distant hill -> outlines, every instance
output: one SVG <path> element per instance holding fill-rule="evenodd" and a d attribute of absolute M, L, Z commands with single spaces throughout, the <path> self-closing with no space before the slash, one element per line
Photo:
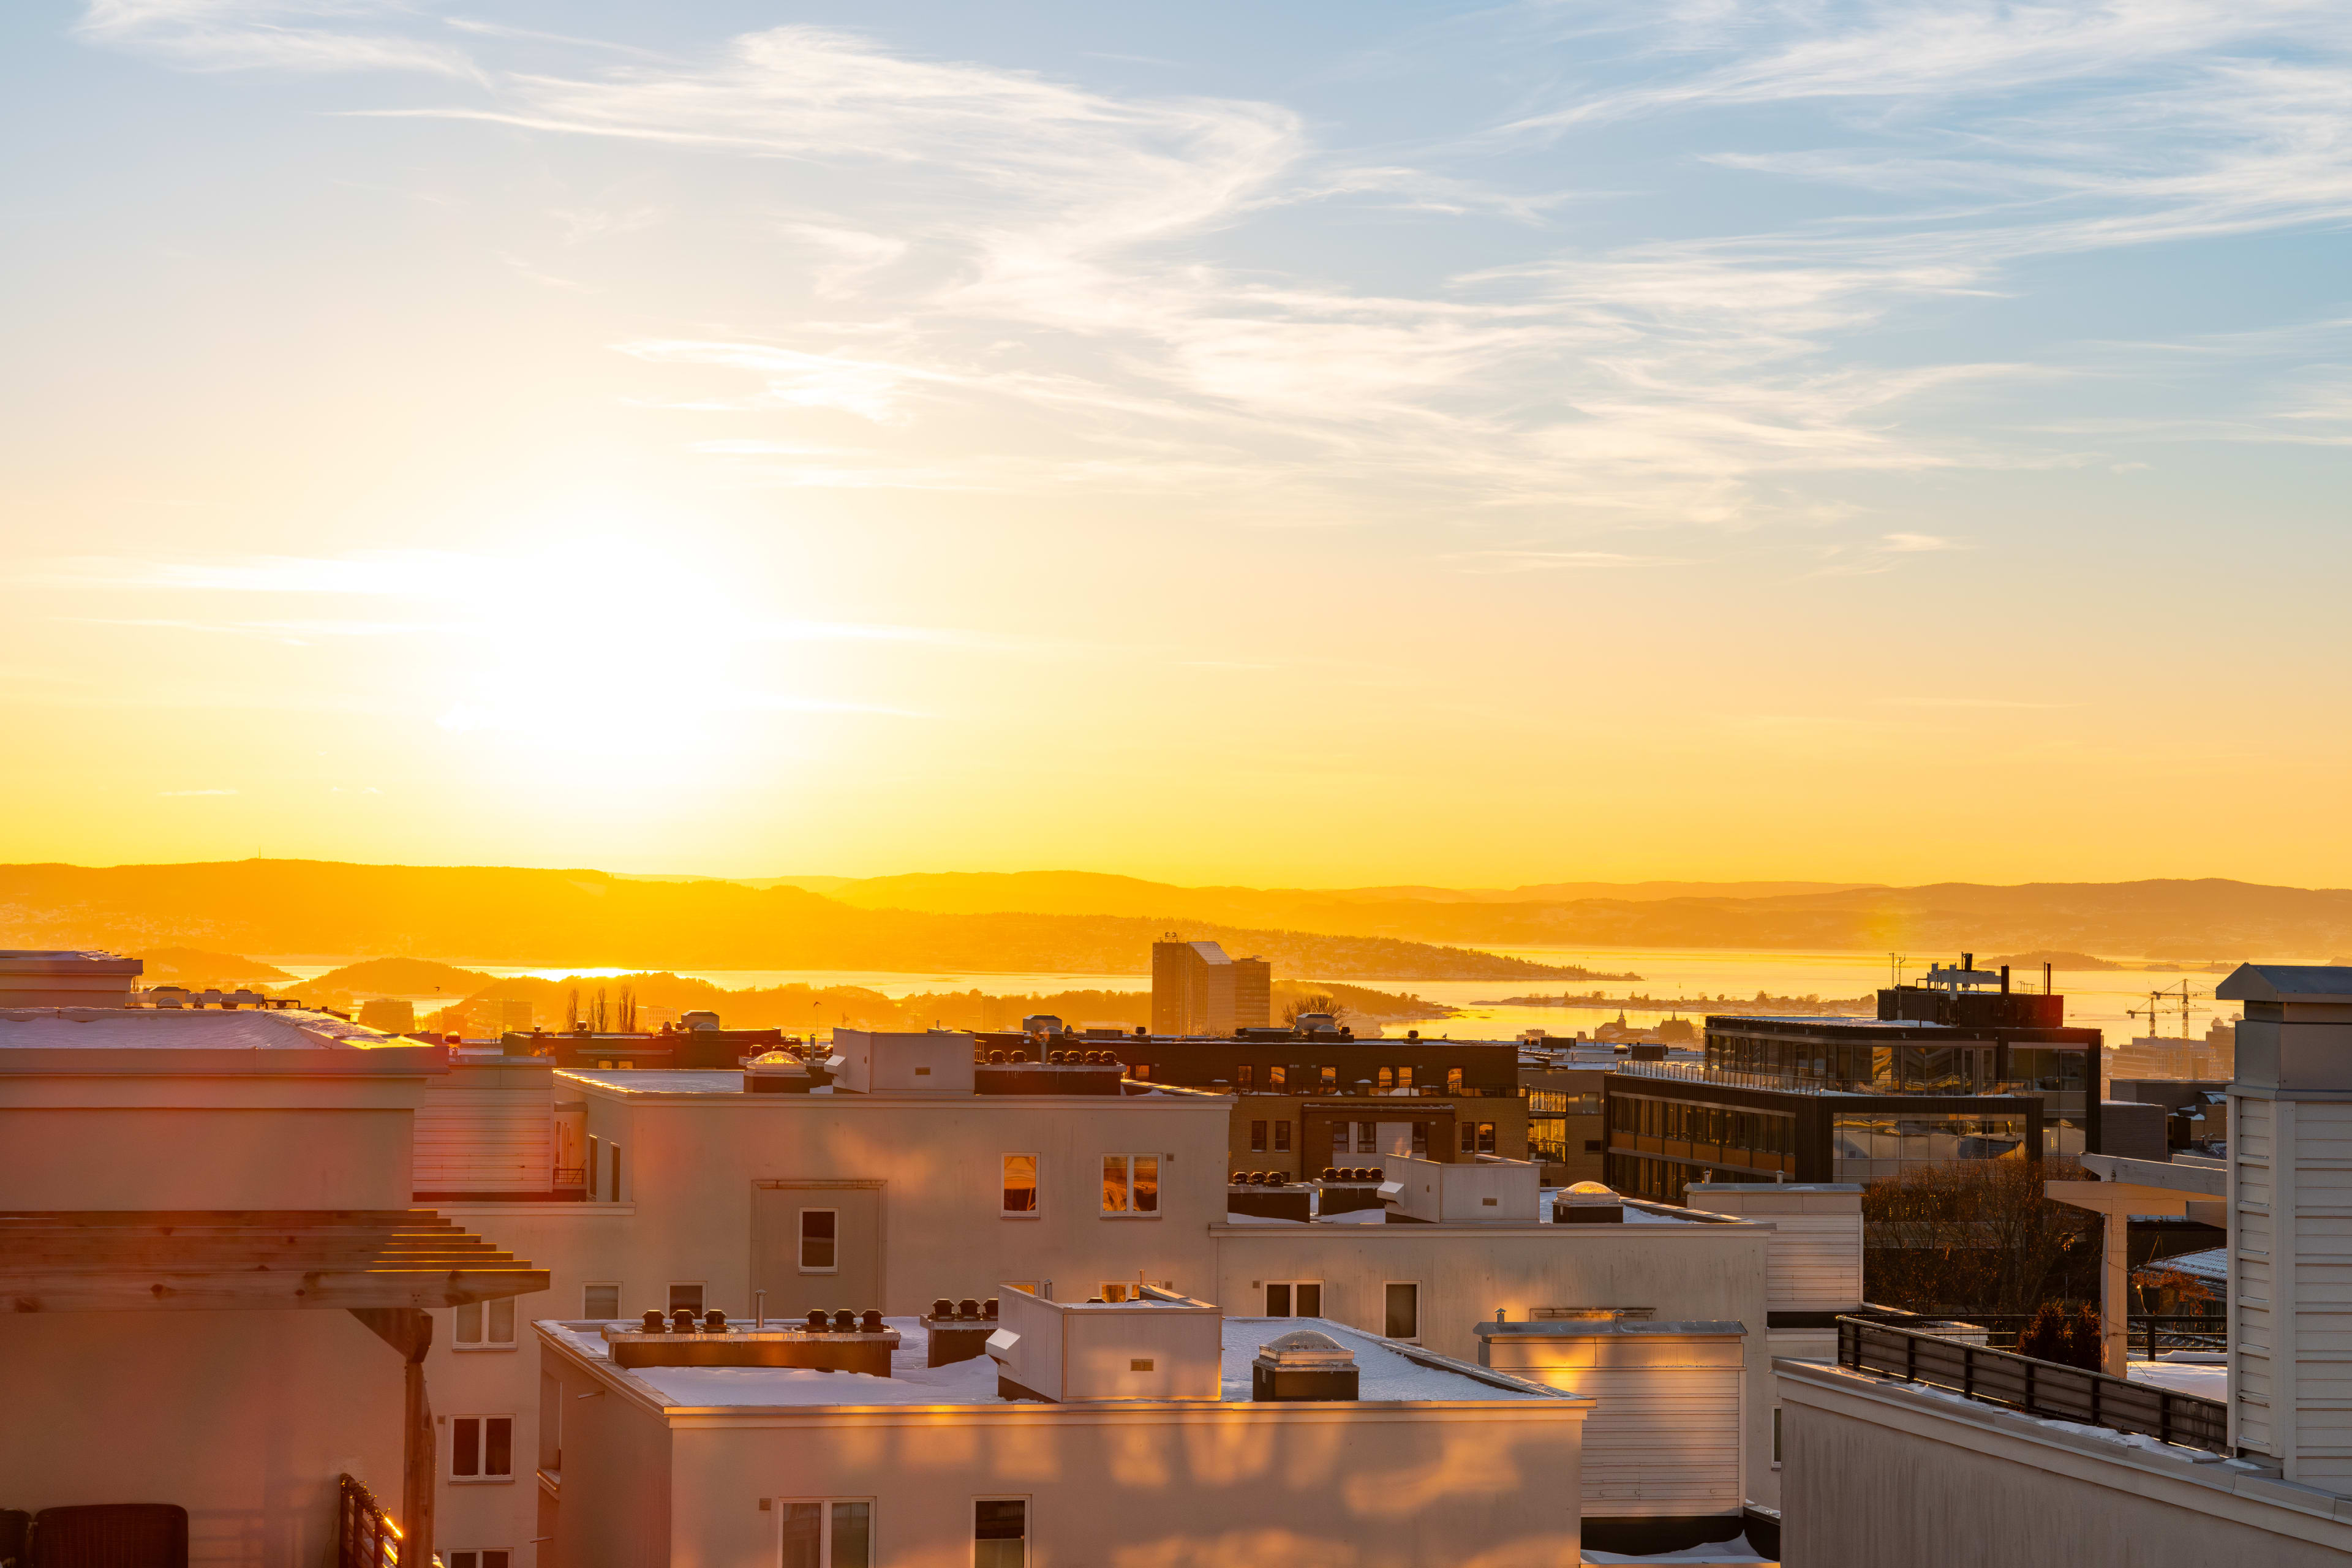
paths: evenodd
<path fill-rule="evenodd" d="M 754 889 L 726 881 L 627 879 L 592 870 L 377 866 L 261 860 L 89 868 L 60 865 L 0 866 L 0 946 L 207 944 L 263 952 L 428 957 L 463 963 L 592 967 L 1143 973 L 1162 923 L 1153 919 L 999 912 L 954 914 L 864 909 L 790 887 Z M 1222 942 L 1235 955 L 1261 954 L 1286 978 L 1400 980 L 1570 978 L 1573 971 L 1481 952 L 1370 934 L 1290 931 L 1192 921 L 1187 937 Z"/>
<path fill-rule="evenodd" d="M 1423 888 L 1375 888 L 1333 891 L 1177 887 L 1129 878 L 1073 872 L 918 874 L 838 883 L 829 896 L 863 907 L 961 912 L 1019 910 L 1050 913 L 1138 916 L 1174 922 L 1214 921 L 1473 946 L 1747 947 L 1766 949 L 2064 952 L 2193 960 L 2231 960 L 2258 954 L 2306 958 L 2352 946 L 2352 890 L 2289 889 L 2214 879 L 1998 886 L 1951 882 L 1910 888 L 1833 883 L 1559 883 L 1467 892 Z"/>
<path fill-rule="evenodd" d="M 131 952 L 126 955 L 141 959 L 144 966 L 141 981 L 142 985 L 177 984 L 194 989 L 207 989 L 254 982 L 267 983 L 292 978 L 286 972 L 266 963 L 231 953 L 214 952 L 187 947 L 162 947 Z"/>

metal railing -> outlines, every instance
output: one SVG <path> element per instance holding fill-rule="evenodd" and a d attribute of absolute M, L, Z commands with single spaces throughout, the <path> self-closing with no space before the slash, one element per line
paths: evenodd
<path fill-rule="evenodd" d="M 1968 1398 L 2042 1416 L 2157 1437 L 2161 1441 L 2222 1454 L 2229 1453 L 2227 1405 L 2222 1402 L 1970 1343 L 1963 1340 L 1843 1315 L 1838 1321 L 1840 1366 L 1958 1392 Z"/>
<path fill-rule="evenodd" d="M 1830 1087 L 1818 1080 L 1777 1073 L 1708 1067 L 1702 1064 L 1630 1060 L 1617 1065 L 1615 1071 L 1625 1076 L 1665 1079 L 1686 1082 L 1820 1095 Z"/>
<path fill-rule="evenodd" d="M 365 1486 L 345 1473 L 339 1481 L 340 1493 L 336 1568 L 397 1568 L 402 1561 L 403 1534 Z"/>
<path fill-rule="evenodd" d="M 584 1187 L 586 1184 L 586 1169 L 583 1167 L 554 1167 L 552 1173 L 552 1185 L 557 1188 L 572 1187 Z"/>
<path fill-rule="evenodd" d="M 2014 1350 L 2023 1331 L 2032 1323 L 2033 1314 L 1990 1314 L 1961 1311 L 1937 1313 L 1867 1308 L 1853 1315 L 1870 1322 L 1900 1327 L 1910 1326 L 1916 1331 L 1940 1332 L 1975 1343 L 2000 1350 Z M 2221 1315 L 2129 1313 L 2127 1317 L 2127 1339 L 2132 1353 L 2152 1361 L 2165 1349 L 2219 1351 L 2226 1350 L 2226 1321 Z M 1931 1320 L 1944 1328 L 1927 1329 L 1921 1320 Z"/>

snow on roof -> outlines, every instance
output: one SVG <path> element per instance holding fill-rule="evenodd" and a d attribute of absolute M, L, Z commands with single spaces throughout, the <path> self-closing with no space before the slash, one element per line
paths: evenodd
<path fill-rule="evenodd" d="M 626 1093 L 667 1094 L 740 1095 L 743 1093 L 743 1071 L 740 1068 L 710 1069 L 596 1069 L 565 1068 L 562 1075 L 595 1086 Z M 796 1096 L 775 1096 L 778 1100 L 803 1098 Z"/>
<path fill-rule="evenodd" d="M 2137 1278 L 2168 1271 L 2217 1284 L 2225 1283 L 2228 1279 L 2228 1247 L 2222 1247 L 2153 1260 L 2134 1271 Z"/>
<path fill-rule="evenodd" d="M 928 1332 L 917 1317 L 890 1317 L 884 1322 L 902 1334 L 888 1378 L 853 1373 L 772 1367 L 641 1367 L 616 1373 L 645 1386 L 668 1408 L 996 1405 L 1013 1403 L 999 1395 L 997 1363 L 984 1356 L 936 1368 L 928 1367 Z M 1222 1402 L 1251 1403 L 1251 1363 L 1268 1341 L 1307 1326 L 1328 1334 L 1357 1356 L 1360 1402 L 1509 1401 L 1560 1397 L 1556 1391 L 1416 1351 L 1407 1352 L 1374 1336 L 1320 1319 L 1226 1318 L 1223 1321 Z M 598 1321 L 544 1321 L 538 1328 L 589 1361 L 610 1362 Z"/>
<path fill-rule="evenodd" d="M 101 1007 L 0 1009 L 0 1048 L 65 1050 L 327 1050 L 374 1047 L 417 1047 L 424 1043 L 393 1036 L 322 1013 L 296 1009 L 206 1010 Z"/>

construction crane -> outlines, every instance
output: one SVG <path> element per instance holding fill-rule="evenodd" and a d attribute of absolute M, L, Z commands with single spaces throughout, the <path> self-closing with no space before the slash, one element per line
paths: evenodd
<path fill-rule="evenodd" d="M 2176 987 L 2153 988 L 2148 994 L 2149 1005 L 2146 1009 L 2126 1008 L 2126 1016 L 2148 1018 L 2151 1038 L 2160 1035 L 2160 1018 L 2167 1014 L 2177 1012 L 2181 1021 L 2181 1038 L 2189 1038 L 2189 1017 L 2193 1012 L 2205 1010 L 2193 1003 L 2189 981 L 2183 978 Z"/>

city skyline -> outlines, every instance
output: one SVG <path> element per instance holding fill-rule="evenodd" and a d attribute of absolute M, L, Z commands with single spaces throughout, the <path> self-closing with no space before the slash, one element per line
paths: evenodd
<path fill-rule="evenodd" d="M 2346 562 L 2343 220 L 2352 210 L 2352 24 L 2326 5 L 1228 7 L 1135 18 L 1057 7 L 272 4 L 269 0 L 101 0 L 0 17 L 0 123 L 28 155 L 4 171 L 8 517 L 0 545 L 0 862 L 316 858 L 761 875 L 1070 867 L 1196 884 L 1503 886 L 1560 879 L 2106 880 L 2171 875 L 2346 886 L 2346 662 L 2332 611 Z"/>

